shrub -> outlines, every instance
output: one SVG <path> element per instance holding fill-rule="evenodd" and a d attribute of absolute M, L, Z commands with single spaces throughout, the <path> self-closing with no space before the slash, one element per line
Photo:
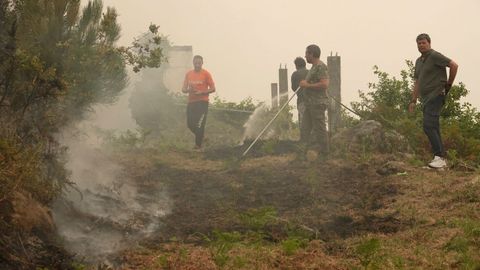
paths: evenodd
<path fill-rule="evenodd" d="M 396 130 L 407 138 L 410 144 L 418 155 L 424 158 L 430 157 L 430 144 L 423 132 L 422 121 L 421 105 L 416 106 L 416 111 L 412 114 L 408 112 L 408 105 L 413 87 L 413 73 L 414 67 L 412 61 L 406 61 L 407 69 L 401 71 L 399 79 L 382 71 L 375 65 L 374 73 L 378 78 L 377 82 L 369 84 L 369 91 L 359 91 L 360 102 L 352 102 L 352 108 L 360 114 L 363 119 L 372 119 L 378 121 L 388 128 Z M 457 158 L 470 163 L 474 166 L 480 165 L 480 112 L 469 103 L 461 103 L 460 99 L 467 96 L 468 90 L 461 81 L 458 85 L 454 85 L 448 95 L 441 116 L 441 130 L 444 143 L 446 149 L 455 149 Z M 352 125 L 356 123 L 352 118 L 344 115 L 345 122 Z"/>

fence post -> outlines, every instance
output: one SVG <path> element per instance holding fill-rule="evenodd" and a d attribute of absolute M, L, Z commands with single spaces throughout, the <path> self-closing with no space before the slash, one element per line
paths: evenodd
<path fill-rule="evenodd" d="M 278 96 L 278 84 L 276 83 L 271 83 L 271 94 L 272 104 L 272 108 L 278 108 L 279 103 Z"/>
<path fill-rule="evenodd" d="M 288 99 L 288 71 L 286 67 L 286 65 L 283 69 L 280 64 L 279 73 L 279 99 L 280 103 L 278 104 L 283 105 Z"/>
<path fill-rule="evenodd" d="M 341 58 L 337 52 L 335 56 L 331 55 L 327 57 L 327 62 L 329 77 L 329 82 L 328 93 L 339 102 L 341 102 Z M 328 124 L 329 131 L 332 135 L 342 126 L 341 111 L 341 105 L 331 99 L 330 100 L 330 105 L 328 109 Z"/>

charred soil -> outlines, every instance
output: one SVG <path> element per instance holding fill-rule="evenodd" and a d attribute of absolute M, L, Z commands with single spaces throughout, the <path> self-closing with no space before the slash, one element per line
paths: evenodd
<path fill-rule="evenodd" d="M 125 224 L 72 209 L 66 204 L 64 210 L 82 222 L 90 224 L 88 230 L 100 232 L 115 231 L 130 238 L 120 252 L 109 254 L 106 260 L 91 264 L 91 270 L 103 265 L 101 269 L 343 269 L 362 268 L 367 269 L 460 268 L 480 266 L 480 178 L 476 172 L 442 171 L 428 170 L 415 165 L 404 156 L 375 153 L 361 153 L 354 157 L 333 156 L 312 162 L 305 161 L 295 142 L 260 142 L 252 155 L 242 159 L 238 158 L 244 149 L 240 147 L 227 147 L 199 152 L 167 148 L 147 147 L 116 151 L 109 156 L 122 168 L 122 176 L 136 189 L 140 204 L 149 207 L 158 206 L 158 216 L 142 210 Z M 15 225 L 28 233 L 22 237 L 13 226 L 2 234 L 2 256 L 4 269 L 26 269 L 31 266 L 53 269 L 73 269 L 71 256 L 59 245 L 60 241 L 49 241 L 52 229 L 48 211 L 40 206 L 29 206 L 28 196 L 19 196 L 25 199 L 23 203 L 1 203 L 2 213 L 11 213 L 2 222 Z M 150 223 L 160 224 L 153 231 L 141 237 L 131 237 Z M 25 209 L 37 209 L 33 215 L 22 214 Z M 100 199 L 111 201 L 110 196 Z"/>

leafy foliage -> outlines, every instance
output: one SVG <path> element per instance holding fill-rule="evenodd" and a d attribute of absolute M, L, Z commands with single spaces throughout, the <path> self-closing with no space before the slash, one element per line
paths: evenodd
<path fill-rule="evenodd" d="M 385 72 L 380 71 L 378 67 L 374 65 L 374 73 L 378 78 L 378 82 L 369 84 L 369 92 L 365 93 L 366 92 L 359 91 L 360 102 L 352 102 L 352 108 L 365 118 L 374 119 L 384 123 L 387 121 L 395 121 L 406 115 L 407 106 L 409 102 L 411 94 L 413 67 L 412 62 L 408 61 L 407 62 L 408 71 L 405 70 L 401 71 L 401 79 L 391 77 Z"/>
<path fill-rule="evenodd" d="M 84 118 L 85 114 L 97 103 L 110 103 L 115 101 L 127 84 L 127 65 L 131 65 L 135 72 L 145 67 L 158 67 L 164 60 L 162 48 L 158 46 L 161 40 L 157 26 L 151 25 L 145 39 L 135 42 L 129 47 L 120 47 L 115 44 L 119 38 L 121 29 L 117 22 L 117 14 L 114 8 L 103 8 L 102 0 L 90 0 L 81 11 L 80 0 L 57 0 L 53 1 L 33 0 L 2 0 L 0 6 L 0 208 L 5 209 L 0 215 L 0 225 L 2 248 L 0 261 L 11 261 L 15 258 L 21 258 L 12 267 L 16 269 L 25 269 L 37 264 L 23 247 L 23 252 L 16 248 L 14 242 L 3 240 L 19 238 L 20 226 L 13 226 L 7 221 L 16 214 L 11 206 L 15 194 L 26 193 L 41 203 L 49 204 L 60 194 L 65 186 L 70 184 L 69 173 L 65 168 L 65 154 L 68 150 L 58 142 L 59 133 L 65 128 Z M 136 145 L 137 136 L 133 133 L 114 139 Z M 21 263 L 29 262 L 27 267 Z"/>
<path fill-rule="evenodd" d="M 253 98 L 249 97 L 243 100 L 238 103 L 233 102 L 229 102 L 220 98 L 219 96 L 215 96 L 212 105 L 218 108 L 230 109 L 234 110 L 238 110 L 253 111 L 258 106 L 253 102 Z"/>
<path fill-rule="evenodd" d="M 117 22 L 117 14 L 114 8 L 104 9 L 102 0 L 92 0 L 81 10 L 79 0 L 60 0 L 56 1 L 24 0 L 20 1 L 8 0 L 0 3 L 0 126 L 0 175 L 2 184 L 0 188 L 0 200 L 6 200 L 13 191 L 27 190 L 39 201 L 48 203 L 60 193 L 64 185 L 68 184 L 68 173 L 64 167 L 64 154 L 67 150 L 57 142 L 57 134 L 65 127 L 83 118 L 94 104 L 114 102 L 127 84 L 127 65 L 132 65 L 134 70 L 146 67 L 158 67 L 164 60 L 162 50 L 158 45 L 162 39 L 155 24 L 150 26 L 148 37 L 141 41 L 136 41 L 129 47 L 120 47 L 114 44 L 119 38 L 121 29 Z"/>

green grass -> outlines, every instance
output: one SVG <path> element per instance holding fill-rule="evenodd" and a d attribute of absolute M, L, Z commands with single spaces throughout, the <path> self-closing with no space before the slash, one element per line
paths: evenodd
<path fill-rule="evenodd" d="M 380 257 L 379 254 L 381 247 L 381 241 L 377 238 L 367 238 L 358 243 L 355 249 L 355 252 L 364 270 L 365 269 L 379 269 L 378 267 Z"/>
<path fill-rule="evenodd" d="M 282 249 L 287 256 L 291 256 L 291 255 L 295 254 L 296 251 L 302 248 L 305 248 L 308 242 L 308 239 L 303 238 L 299 237 L 290 237 L 280 242 Z"/>

